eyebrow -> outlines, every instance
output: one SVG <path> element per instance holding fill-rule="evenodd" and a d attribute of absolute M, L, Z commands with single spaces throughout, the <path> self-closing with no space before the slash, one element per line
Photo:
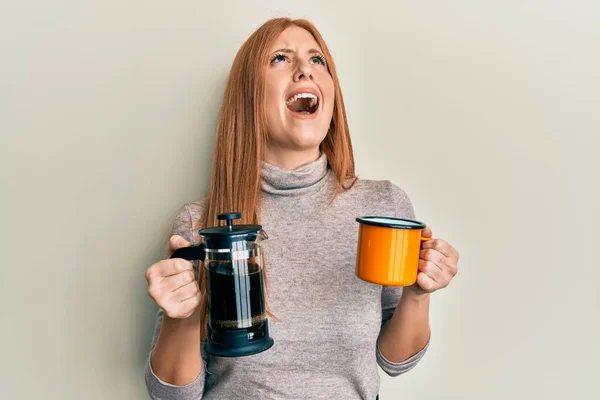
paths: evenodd
<path fill-rule="evenodd" d="M 278 50 L 272 53 L 293 53 L 295 52 L 291 49 L 287 48 L 283 48 Z M 313 48 L 313 49 L 308 50 L 308 53 L 313 54 L 322 54 L 322 52 L 318 50 Z"/>

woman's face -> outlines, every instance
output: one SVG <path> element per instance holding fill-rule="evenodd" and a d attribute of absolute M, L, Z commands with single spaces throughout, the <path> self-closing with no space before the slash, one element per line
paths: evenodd
<path fill-rule="evenodd" d="M 267 68 L 266 77 L 266 112 L 269 137 L 267 144 L 267 161 L 276 161 L 280 164 L 284 164 L 286 159 L 293 163 L 292 159 L 309 158 L 314 159 L 318 158 L 320 144 L 327 134 L 332 118 L 334 102 L 334 84 L 321 50 L 313 36 L 307 31 L 299 27 L 290 27 L 281 34 L 271 49 L 270 62 Z"/>

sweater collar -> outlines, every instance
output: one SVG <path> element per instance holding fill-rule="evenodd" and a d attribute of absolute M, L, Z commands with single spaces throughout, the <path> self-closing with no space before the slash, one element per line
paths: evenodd
<path fill-rule="evenodd" d="M 296 169 L 286 169 L 263 161 L 261 169 L 261 187 L 264 192 L 277 195 L 292 196 L 314 193 L 319 190 L 326 181 L 326 178 L 330 172 L 327 159 L 323 152 L 317 160 Z"/>

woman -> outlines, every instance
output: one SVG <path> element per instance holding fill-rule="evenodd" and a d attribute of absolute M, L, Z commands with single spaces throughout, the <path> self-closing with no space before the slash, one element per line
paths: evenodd
<path fill-rule="evenodd" d="M 234 61 L 221 107 L 209 192 L 204 200 L 182 206 L 173 227 L 168 253 L 199 241 L 197 230 L 218 224 L 215 217 L 218 212 L 241 211 L 244 223 L 261 223 L 270 236 L 265 269 L 270 310 L 277 318 L 271 319 L 270 332 L 276 345 L 261 354 L 238 358 L 222 358 L 207 356 L 200 346 L 206 335 L 206 306 L 203 273 L 196 282 L 191 263 L 180 259 L 165 259 L 149 267 L 146 274 L 150 295 L 160 308 L 145 378 L 152 399 L 376 399 L 379 387 L 378 365 L 392 377 L 408 371 L 422 358 L 429 342 L 429 294 L 448 285 L 457 270 L 458 254 L 450 244 L 440 239 L 423 242 L 417 284 L 408 288 L 384 287 L 364 282 L 354 276 L 357 225 L 355 218 L 360 215 L 384 215 L 415 219 L 412 204 L 403 190 L 388 181 L 367 181 L 356 178 L 350 137 L 341 90 L 331 54 L 317 29 L 308 21 L 280 18 L 267 21 L 243 44 Z M 431 237 L 429 227 L 424 234 Z"/>

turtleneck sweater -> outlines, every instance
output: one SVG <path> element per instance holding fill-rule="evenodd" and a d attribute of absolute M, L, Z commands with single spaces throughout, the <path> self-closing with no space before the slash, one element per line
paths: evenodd
<path fill-rule="evenodd" d="M 385 287 L 360 280 L 355 274 L 356 251 L 358 232 L 357 216 L 376 215 L 415 219 L 413 207 L 406 193 L 390 181 L 359 179 L 352 188 L 338 194 L 332 202 L 338 182 L 328 165 L 326 156 L 322 154 L 318 160 L 294 170 L 286 169 L 263 162 L 261 172 L 261 198 L 259 221 L 270 238 L 264 242 L 268 306 L 276 318 L 269 318 L 270 336 L 276 341 L 272 348 L 256 355 L 234 358 L 215 357 L 202 352 L 203 370 L 194 381 L 182 387 L 161 381 L 153 372 L 149 356 L 146 366 L 146 384 L 151 398 L 165 400 L 228 399 L 294 400 L 303 399 L 376 399 L 380 383 L 378 366 L 388 375 L 397 376 L 413 368 L 426 352 L 427 346 L 404 362 L 396 363 L 387 360 L 379 350 L 378 341 L 382 326 L 391 318 L 402 294 L 402 287 Z M 200 238 L 193 226 L 198 226 L 205 200 L 184 204 L 177 212 L 171 233 L 182 236 L 192 243 L 200 243 Z M 159 308 L 151 348 L 156 343 L 164 313 Z"/>

